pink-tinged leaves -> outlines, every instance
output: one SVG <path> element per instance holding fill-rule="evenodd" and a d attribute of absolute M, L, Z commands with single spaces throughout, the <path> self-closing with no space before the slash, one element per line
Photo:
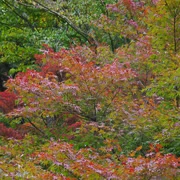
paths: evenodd
<path fill-rule="evenodd" d="M 46 160 L 51 161 L 54 165 L 63 167 L 69 171 L 81 177 L 87 177 L 92 174 L 95 173 L 99 174 L 101 178 L 102 177 L 106 179 L 121 179 L 119 178 L 128 179 L 133 177 L 139 179 L 143 177 L 152 177 L 152 173 L 154 177 L 175 177 L 178 172 L 178 168 L 180 164 L 180 160 L 173 155 L 169 154 L 164 155 L 157 153 L 152 157 L 144 157 L 140 156 L 131 158 L 127 156 L 123 156 L 119 157 L 120 162 L 116 161 L 117 162 L 109 162 L 110 158 L 114 157 L 110 154 L 105 155 L 107 158 L 103 155 L 98 154 L 95 150 L 90 148 L 82 149 L 78 151 L 75 150 L 72 145 L 62 142 L 51 142 L 48 148 L 48 152 L 45 152 L 45 147 L 42 149 L 44 152 L 37 152 L 35 156 L 38 157 L 40 163 Z M 139 146 L 136 150 L 137 151 L 141 149 Z"/>
<path fill-rule="evenodd" d="M 41 71 L 29 70 L 23 73 L 18 74 L 15 79 L 10 79 L 6 84 L 9 89 L 16 92 L 19 97 L 21 98 L 24 105 L 17 108 L 14 112 L 14 114 L 20 113 L 22 115 L 26 117 L 37 116 L 40 114 L 47 115 L 60 114 L 64 112 L 74 113 L 85 117 L 91 119 L 93 114 L 99 114 L 106 116 L 109 110 L 114 104 L 114 99 L 119 96 L 122 96 L 122 90 L 119 85 L 137 76 L 136 74 L 131 68 L 129 63 L 120 63 L 115 57 L 113 62 L 97 66 L 95 62 L 91 60 L 92 56 L 97 59 L 94 54 L 88 52 L 88 56 L 82 53 L 83 49 L 80 47 L 73 48 L 69 50 L 62 49 L 58 52 L 54 52 L 50 49 L 37 57 L 38 64 L 40 64 Z M 96 109 L 97 103 L 100 108 Z M 98 117 L 95 117 L 95 122 Z"/>

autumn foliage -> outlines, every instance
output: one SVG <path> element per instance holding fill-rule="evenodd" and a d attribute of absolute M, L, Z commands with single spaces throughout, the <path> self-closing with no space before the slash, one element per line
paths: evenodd
<path fill-rule="evenodd" d="M 104 14 L 92 22 L 99 32 L 106 32 L 110 40 L 111 48 L 102 42 L 97 47 L 89 47 L 85 45 L 78 45 L 56 51 L 47 44 L 42 45 L 41 53 L 34 55 L 35 59 L 36 69 L 27 69 L 26 71 L 17 73 L 15 77 L 8 80 L 6 86 L 8 90 L 0 93 L 0 108 L 16 129 L 8 128 L 0 122 L 0 142 L 2 146 L 0 154 L 3 158 L 0 164 L 0 178 L 10 177 L 14 179 L 18 178 L 31 179 L 119 179 L 125 180 L 162 179 L 178 179 L 180 175 L 180 169 L 179 112 L 179 48 L 178 41 L 179 29 L 177 25 L 179 14 L 176 7 L 180 7 L 179 1 L 162 0 L 142 2 L 130 0 L 119 0 L 118 2 L 105 6 Z M 115 49 L 113 37 L 121 38 L 124 43 Z"/>
<path fill-rule="evenodd" d="M 15 79 L 10 79 L 6 85 L 10 89 L 14 89 L 19 96 L 25 105 L 14 110 L 13 115 L 19 115 L 26 118 L 42 115 L 42 118 L 65 113 L 74 114 L 91 121 L 100 121 L 112 112 L 122 97 L 126 96 L 126 92 L 122 85 L 136 76 L 136 72 L 131 69 L 130 63 L 120 63 L 116 59 L 104 65 L 96 65 L 95 61 L 89 61 L 91 57 L 97 58 L 93 52 L 86 47 L 78 47 L 67 50 L 63 49 L 58 52 L 54 52 L 47 45 L 44 54 L 36 56 L 38 64 L 40 64 L 40 72 L 29 70 L 27 72 L 18 74 Z M 84 49 L 84 55 L 81 53 Z"/>
<path fill-rule="evenodd" d="M 157 178 L 166 178 L 171 179 L 175 178 L 178 174 L 178 168 L 180 164 L 180 160 L 171 154 L 164 155 L 159 152 L 155 152 L 150 148 L 145 157 L 139 156 L 135 157 L 131 156 L 119 155 L 115 160 L 112 154 L 108 153 L 100 154 L 95 149 L 91 148 L 83 148 L 80 150 L 75 150 L 72 144 L 60 141 L 51 141 L 45 144 L 39 149 L 37 148 L 36 141 L 32 138 L 27 137 L 23 141 L 15 142 L 13 146 L 15 148 L 20 147 L 15 151 L 9 146 L 3 146 L 0 152 L 6 154 L 7 158 L 3 160 L 4 164 L 0 164 L 0 168 L 3 170 L 3 177 L 9 176 L 13 178 L 15 177 L 34 178 L 40 178 L 40 179 L 45 177 L 49 179 L 77 179 L 80 177 L 84 179 L 96 178 L 97 179 L 105 178 L 106 179 L 132 179 Z M 25 144 L 34 153 L 26 152 L 26 154 L 22 154 Z M 13 164 L 8 162 L 8 158 L 14 157 Z M 140 151 L 142 147 L 137 147 L 136 152 Z M 27 144 L 29 140 L 32 144 Z M 11 168 L 6 169 L 7 166 Z M 25 165 L 22 164 L 26 161 Z M 20 169 L 17 165 L 21 166 Z M 22 172 L 27 172 L 25 174 Z M 22 156 L 23 158 L 19 157 Z"/>

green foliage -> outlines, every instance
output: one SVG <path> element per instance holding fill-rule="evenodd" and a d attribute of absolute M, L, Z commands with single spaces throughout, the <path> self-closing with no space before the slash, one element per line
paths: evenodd
<path fill-rule="evenodd" d="M 180 79 L 179 74 L 180 76 L 179 65 L 179 54 L 180 50 L 178 37 L 180 36 L 180 29 L 178 25 L 180 23 L 179 18 L 180 20 L 180 14 L 179 10 L 180 4 L 178 1 L 170 1 L 160 0 L 155 7 L 152 7 L 149 14 L 148 27 L 149 25 L 149 34 L 153 37 L 152 42 L 152 47 L 157 50 L 158 59 L 156 64 L 154 64 L 153 70 L 156 75 L 156 77 L 151 85 L 146 89 L 151 89 L 148 94 L 152 94 L 155 93 L 165 98 L 169 102 L 179 108 L 179 89 Z"/>
<path fill-rule="evenodd" d="M 10 127 L 10 122 L 8 118 L 2 113 L 0 113 L 0 123 L 3 123 L 6 127 Z"/>
<path fill-rule="evenodd" d="M 6 0 L 0 3 L 1 12 L 0 16 L 1 18 L 0 35 L 1 33 L 0 40 L 1 43 L 0 48 L 0 65 L 4 63 L 9 64 L 9 68 L 0 73 L 0 75 L 3 74 L 14 76 L 17 72 L 24 71 L 27 69 L 33 69 L 37 67 L 34 64 L 35 59 L 34 58 L 34 54 L 38 53 L 42 47 L 41 45 L 44 43 L 50 44 L 55 50 L 59 50 L 60 47 L 69 47 L 73 42 L 71 35 L 69 36 L 66 30 L 66 25 L 59 24 L 56 18 L 52 15 L 44 10 L 38 9 L 30 5 L 24 3 L 18 2 L 14 3 L 14 2 L 10 0 L 6 1 Z M 74 33 L 69 33 L 73 35 Z"/>

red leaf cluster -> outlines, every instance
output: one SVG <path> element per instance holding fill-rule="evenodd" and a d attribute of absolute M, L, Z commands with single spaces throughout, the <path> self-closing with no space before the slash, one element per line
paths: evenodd
<path fill-rule="evenodd" d="M 68 127 L 70 129 L 75 130 L 80 127 L 81 127 L 82 123 L 81 122 L 77 122 L 73 124 Z"/>
<path fill-rule="evenodd" d="M 16 95 L 14 93 L 6 91 L 2 92 L 0 92 L 0 109 L 3 113 L 7 113 L 13 110 L 15 106 Z"/>
<path fill-rule="evenodd" d="M 7 128 L 3 123 L 0 123 L 0 136 L 3 136 L 8 138 L 12 138 L 19 139 L 20 140 L 24 138 L 24 134 L 22 134 L 19 132 L 11 128 Z"/>

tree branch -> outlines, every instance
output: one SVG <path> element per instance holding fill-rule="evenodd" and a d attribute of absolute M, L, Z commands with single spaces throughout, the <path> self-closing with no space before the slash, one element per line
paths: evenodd
<path fill-rule="evenodd" d="M 34 31 L 36 29 L 34 27 L 29 20 L 22 15 L 18 13 L 15 9 L 17 9 L 17 8 L 7 1 L 6 0 L 2 0 L 2 1 L 6 6 L 12 10 L 12 12 L 22 19 L 25 21 L 23 22 L 26 22 L 30 28 Z"/>
<path fill-rule="evenodd" d="M 65 16 L 61 14 L 60 14 L 53 10 L 47 7 L 38 1 L 36 0 L 33 1 L 42 7 L 42 8 L 48 11 L 52 14 L 54 14 L 54 15 L 59 17 L 61 20 L 65 22 L 79 34 L 85 39 L 90 43 L 88 44 L 94 45 L 92 46 L 97 46 L 98 44 L 96 40 L 92 37 L 90 36 L 79 28 L 69 19 Z"/>
<path fill-rule="evenodd" d="M 42 131 L 40 130 L 42 129 L 40 129 L 33 123 L 32 122 L 29 118 L 27 118 L 30 124 L 37 130 L 42 134 L 46 136 L 47 138 L 47 135 Z"/>
<path fill-rule="evenodd" d="M 114 44 L 114 42 L 111 34 L 109 31 L 108 35 L 110 40 L 111 45 L 111 49 L 114 54 L 115 49 Z M 109 17 L 109 13 L 107 9 L 106 10 L 106 5 L 104 1 L 102 0 L 100 0 L 100 2 L 104 7 L 104 15 L 105 13 L 107 17 Z"/>

